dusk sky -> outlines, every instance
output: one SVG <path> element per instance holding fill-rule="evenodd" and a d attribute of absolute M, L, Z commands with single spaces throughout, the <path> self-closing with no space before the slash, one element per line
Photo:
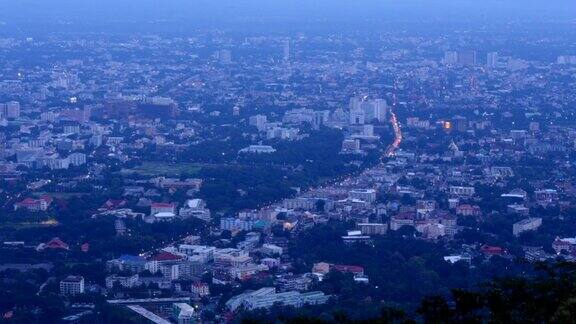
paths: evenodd
<path fill-rule="evenodd" d="M 475 18 L 506 19 L 547 19 L 551 17 L 573 19 L 576 15 L 576 6 L 569 0 L 544 1 L 540 0 L 487 0 L 483 1 L 461 0 L 406 0 L 402 1 L 384 0 L 317 0 L 313 1 L 297 0 L 171 0 L 164 1 L 156 0 L 57 0 L 50 1 L 38 0 L 3 1 L 0 18 L 7 21 L 28 19 L 54 21 L 54 19 L 97 21 L 117 20 L 186 19 L 194 21 L 233 21 L 237 19 L 335 19 L 339 20 L 356 19 L 360 17 L 383 18 L 395 20 L 429 19 L 458 20 Z"/>

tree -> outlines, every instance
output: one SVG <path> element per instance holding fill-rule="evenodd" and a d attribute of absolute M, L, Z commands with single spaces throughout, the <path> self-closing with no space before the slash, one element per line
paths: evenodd
<path fill-rule="evenodd" d="M 430 296 L 423 299 L 419 308 L 418 307 L 418 312 L 423 318 L 426 323 L 436 324 L 443 323 L 447 323 L 452 321 L 452 312 L 447 302 L 443 297 L 439 296 Z"/>

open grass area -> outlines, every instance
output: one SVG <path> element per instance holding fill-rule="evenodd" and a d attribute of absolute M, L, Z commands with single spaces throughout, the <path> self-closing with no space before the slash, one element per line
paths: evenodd
<path fill-rule="evenodd" d="M 145 176 L 179 176 L 184 173 L 193 175 L 197 173 L 202 169 L 202 165 L 193 163 L 174 163 L 152 162 L 143 162 L 142 165 L 136 167 L 131 169 L 122 169 L 120 173 L 127 174 L 137 174 Z"/>

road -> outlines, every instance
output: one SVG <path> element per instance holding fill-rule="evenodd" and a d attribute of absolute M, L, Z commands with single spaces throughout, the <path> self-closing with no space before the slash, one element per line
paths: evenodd
<path fill-rule="evenodd" d="M 384 155 L 385 158 L 388 158 L 394 156 L 397 149 L 399 148 L 402 141 L 402 133 L 400 125 L 398 121 L 396 113 L 391 109 L 390 112 L 391 116 L 390 121 L 392 125 L 394 132 L 395 138 L 393 142 L 387 149 Z"/>

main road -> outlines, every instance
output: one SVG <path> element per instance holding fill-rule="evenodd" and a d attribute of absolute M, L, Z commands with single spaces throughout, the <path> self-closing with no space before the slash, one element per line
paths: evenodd
<path fill-rule="evenodd" d="M 384 155 L 385 158 L 388 158 L 394 156 L 396 151 L 399 147 L 402 141 L 402 133 L 400 125 L 398 121 L 397 116 L 394 110 L 390 109 L 391 118 L 390 119 L 394 132 L 395 139 L 394 140 L 392 144 L 390 144 L 386 151 Z"/>

